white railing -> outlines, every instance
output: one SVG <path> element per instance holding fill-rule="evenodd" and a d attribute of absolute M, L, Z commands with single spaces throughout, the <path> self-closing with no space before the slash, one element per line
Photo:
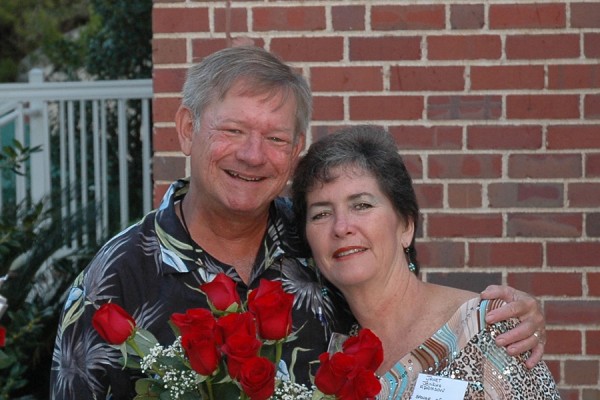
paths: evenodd
<path fill-rule="evenodd" d="M 134 80 L 71 82 L 44 82 L 42 72 L 38 70 L 32 70 L 29 75 L 29 83 L 0 84 L 0 130 L 13 131 L 14 138 L 31 147 L 41 146 L 41 151 L 32 154 L 26 176 L 16 176 L 14 186 L 16 204 L 28 198 L 35 203 L 60 187 L 61 199 L 60 204 L 62 216 L 67 217 L 90 207 L 98 207 L 94 226 L 96 239 L 102 237 L 118 218 L 118 228 L 123 228 L 152 208 L 151 151 L 151 115 L 152 83 L 150 79 Z M 134 202 L 131 198 L 131 188 L 141 183 L 141 201 Z M 3 200 L 2 193 L 6 188 L 0 188 L 0 206 Z M 129 166 L 137 166 L 140 170 L 132 170 Z M 136 209 L 131 216 L 131 207 Z M 132 135 L 132 125 L 135 129 Z"/>

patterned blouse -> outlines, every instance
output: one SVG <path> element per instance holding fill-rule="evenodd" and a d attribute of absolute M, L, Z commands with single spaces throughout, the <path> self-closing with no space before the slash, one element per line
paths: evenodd
<path fill-rule="evenodd" d="M 58 328 L 52 364 L 50 399 L 132 399 L 135 394 L 133 385 L 138 375 L 120 364 L 120 352 L 105 343 L 91 326 L 92 315 L 100 305 L 109 301 L 119 304 L 135 318 L 137 325 L 151 331 L 163 345 L 171 344 L 175 337 L 167 322 L 174 312 L 185 312 L 188 308 L 208 307 L 205 297 L 194 290 L 201 284 L 210 280 L 221 271 L 237 281 L 240 298 L 245 299 L 249 290 L 257 287 L 260 279 L 281 280 L 286 291 L 295 295 L 293 315 L 294 330 L 300 328 L 295 341 L 286 343 L 282 358 L 289 373 L 294 375 L 296 382 L 309 384 L 308 363 L 318 359 L 318 355 L 326 350 L 330 330 L 347 331 L 350 324 L 350 314 L 339 293 L 321 282 L 314 266 L 303 250 L 294 228 L 290 201 L 282 198 L 275 200 L 271 206 L 268 227 L 256 260 L 248 286 L 244 284 L 233 267 L 219 262 L 192 241 L 176 214 L 175 207 L 188 191 L 189 183 L 185 180 L 180 180 L 171 185 L 158 210 L 152 211 L 139 222 L 112 238 L 100 251 L 75 281 L 68 295 Z"/>
<path fill-rule="evenodd" d="M 486 313 L 501 306 L 503 302 L 499 300 L 488 301 L 475 298 L 463 304 L 446 324 L 439 329 L 433 336 L 401 359 L 393 368 L 379 379 L 383 387 L 377 399 L 410 399 L 419 373 L 442 376 L 469 382 L 464 399 L 475 400 L 481 399 L 544 400 L 560 399 L 555 383 L 545 363 L 540 362 L 531 370 L 524 365 L 526 355 L 511 357 L 504 348 L 496 345 L 494 339 L 498 335 L 514 327 L 517 321 L 506 321 L 490 325 L 485 324 Z"/>

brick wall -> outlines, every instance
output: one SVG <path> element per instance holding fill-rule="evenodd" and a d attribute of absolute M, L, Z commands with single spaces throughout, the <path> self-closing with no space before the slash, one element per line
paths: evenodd
<path fill-rule="evenodd" d="M 314 92 L 314 115 L 309 142 L 343 125 L 373 123 L 385 126 L 394 134 L 415 180 L 424 217 L 419 247 L 424 279 L 480 290 L 489 283 L 509 284 L 538 296 L 546 310 L 549 341 L 545 358 L 560 386 L 564 399 L 600 399 L 600 356 L 600 2 L 564 1 L 529 2 L 487 1 L 459 1 L 403 2 L 395 0 L 313 1 L 181 1 L 155 0 L 153 17 L 154 35 L 154 171 L 156 199 L 160 198 L 168 182 L 186 174 L 186 162 L 179 152 L 173 121 L 186 66 L 234 41 L 249 40 L 274 52 L 299 69 L 308 78 Z"/>

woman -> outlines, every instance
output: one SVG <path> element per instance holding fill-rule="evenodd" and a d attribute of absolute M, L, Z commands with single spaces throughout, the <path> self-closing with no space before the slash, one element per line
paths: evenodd
<path fill-rule="evenodd" d="M 368 126 L 346 128 L 313 144 L 298 166 L 292 187 L 294 206 L 316 262 L 322 274 L 344 294 L 360 327 L 372 329 L 383 342 L 384 360 L 378 372 L 382 386 L 379 398 L 386 399 L 411 398 L 419 373 L 439 375 L 467 382 L 464 397 L 470 399 L 559 399 L 559 394 L 544 362 L 529 370 L 524 363 L 526 356 L 513 357 L 495 343 L 494 337 L 514 326 L 515 320 L 487 326 L 484 314 L 502 305 L 502 301 L 483 301 L 473 292 L 422 282 L 417 276 L 418 271 L 414 243 L 419 211 L 411 179 L 396 148 L 393 138 L 380 128 Z"/>

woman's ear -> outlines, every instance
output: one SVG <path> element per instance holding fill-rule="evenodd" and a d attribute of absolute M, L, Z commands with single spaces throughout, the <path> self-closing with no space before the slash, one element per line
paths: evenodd
<path fill-rule="evenodd" d="M 409 218 L 401 229 L 402 229 L 402 231 L 400 235 L 401 239 L 400 243 L 406 248 L 412 244 L 414 238 L 415 232 L 415 226 L 414 221 L 410 218 Z"/>
<path fill-rule="evenodd" d="M 175 116 L 176 128 L 180 145 L 181 151 L 187 156 L 191 155 L 192 142 L 194 134 L 194 129 L 193 116 L 190 110 L 186 107 L 182 105 L 177 111 Z"/>

